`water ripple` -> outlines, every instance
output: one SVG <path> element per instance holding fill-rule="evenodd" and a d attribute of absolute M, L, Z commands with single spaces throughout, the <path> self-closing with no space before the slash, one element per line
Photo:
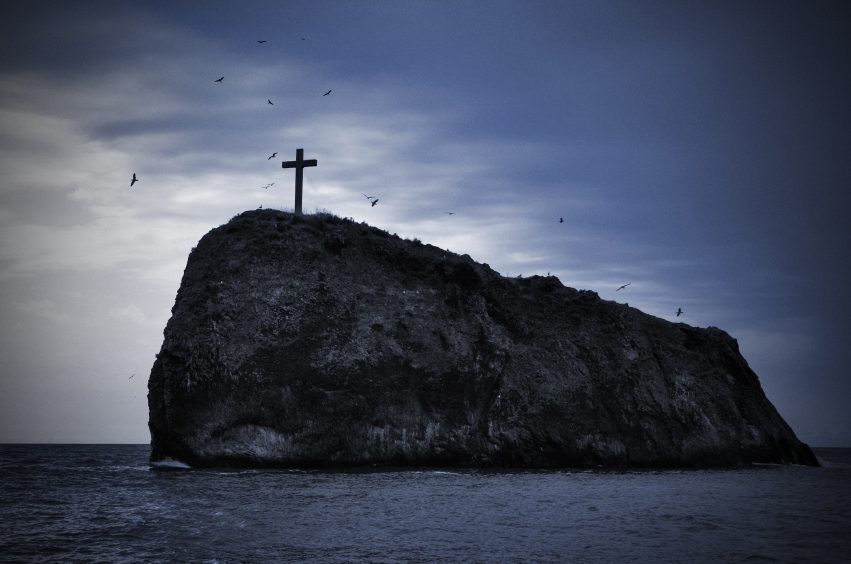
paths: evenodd
<path fill-rule="evenodd" d="M 382 472 L 150 470 L 147 446 L 102 446 L 0 445 L 0 553 L 8 562 L 196 562 L 427 563 L 689 562 L 843 562 L 851 550 L 847 532 L 851 527 L 851 449 L 818 451 L 826 467 L 760 466 L 736 470 L 654 471 L 614 471 L 610 470 L 531 472 L 416 469 Z"/>

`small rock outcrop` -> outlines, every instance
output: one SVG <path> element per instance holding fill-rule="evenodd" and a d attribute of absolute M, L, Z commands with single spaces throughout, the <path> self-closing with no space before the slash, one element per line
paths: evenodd
<path fill-rule="evenodd" d="M 470 258 L 331 215 L 297 216 L 271 209 L 245 212 L 205 235 L 191 253 L 148 385 L 153 462 L 170 458 L 195 466 L 265 466 L 282 467 L 378 465 L 553 467 L 636 467 L 733 466 L 756 462 L 818 465 L 811 449 L 799 441 L 764 394 L 757 377 L 739 352 L 736 340 L 717 328 L 697 328 L 656 318 L 628 306 L 600 299 L 596 293 L 564 287 L 556 277 L 506 278 Z"/>

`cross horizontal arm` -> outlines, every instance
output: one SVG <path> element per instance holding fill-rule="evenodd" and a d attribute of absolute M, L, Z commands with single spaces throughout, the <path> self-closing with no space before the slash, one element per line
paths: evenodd
<path fill-rule="evenodd" d="M 282 168 L 297 168 L 317 166 L 317 159 L 310 159 L 312 160 L 294 161 L 282 162 Z"/>

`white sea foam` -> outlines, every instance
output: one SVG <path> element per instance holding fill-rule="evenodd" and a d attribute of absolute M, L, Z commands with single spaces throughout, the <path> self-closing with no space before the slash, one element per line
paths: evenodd
<path fill-rule="evenodd" d="M 191 469 L 191 467 L 186 464 L 172 459 L 167 457 L 164 460 L 150 463 L 152 467 L 159 468 Z"/>
<path fill-rule="evenodd" d="M 816 456 L 818 463 L 824 468 L 829 468 L 846 469 L 851 468 L 851 464 L 839 462 L 834 462 L 826 460 L 819 456 Z"/>

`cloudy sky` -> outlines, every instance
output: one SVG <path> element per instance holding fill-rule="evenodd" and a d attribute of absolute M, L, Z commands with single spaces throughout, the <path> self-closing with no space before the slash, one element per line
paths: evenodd
<path fill-rule="evenodd" d="M 802 440 L 814 446 L 851 446 L 851 372 L 849 368 L 851 291 L 851 19 L 847 3 L 628 1 L 351 2 L 347 1 L 109 2 L 20 2 L 5 6 L 0 33 L 0 442 L 148 443 L 146 385 L 190 250 L 207 231 L 257 206 L 292 209 L 294 173 L 281 167 L 300 147 L 320 164 L 305 170 L 304 210 L 325 210 L 470 256 L 507 276 L 554 273 L 565 285 L 593 291 L 665 319 L 722 328 L 735 337 L 770 399 Z M 373 208 L 363 194 L 381 199 Z"/>

